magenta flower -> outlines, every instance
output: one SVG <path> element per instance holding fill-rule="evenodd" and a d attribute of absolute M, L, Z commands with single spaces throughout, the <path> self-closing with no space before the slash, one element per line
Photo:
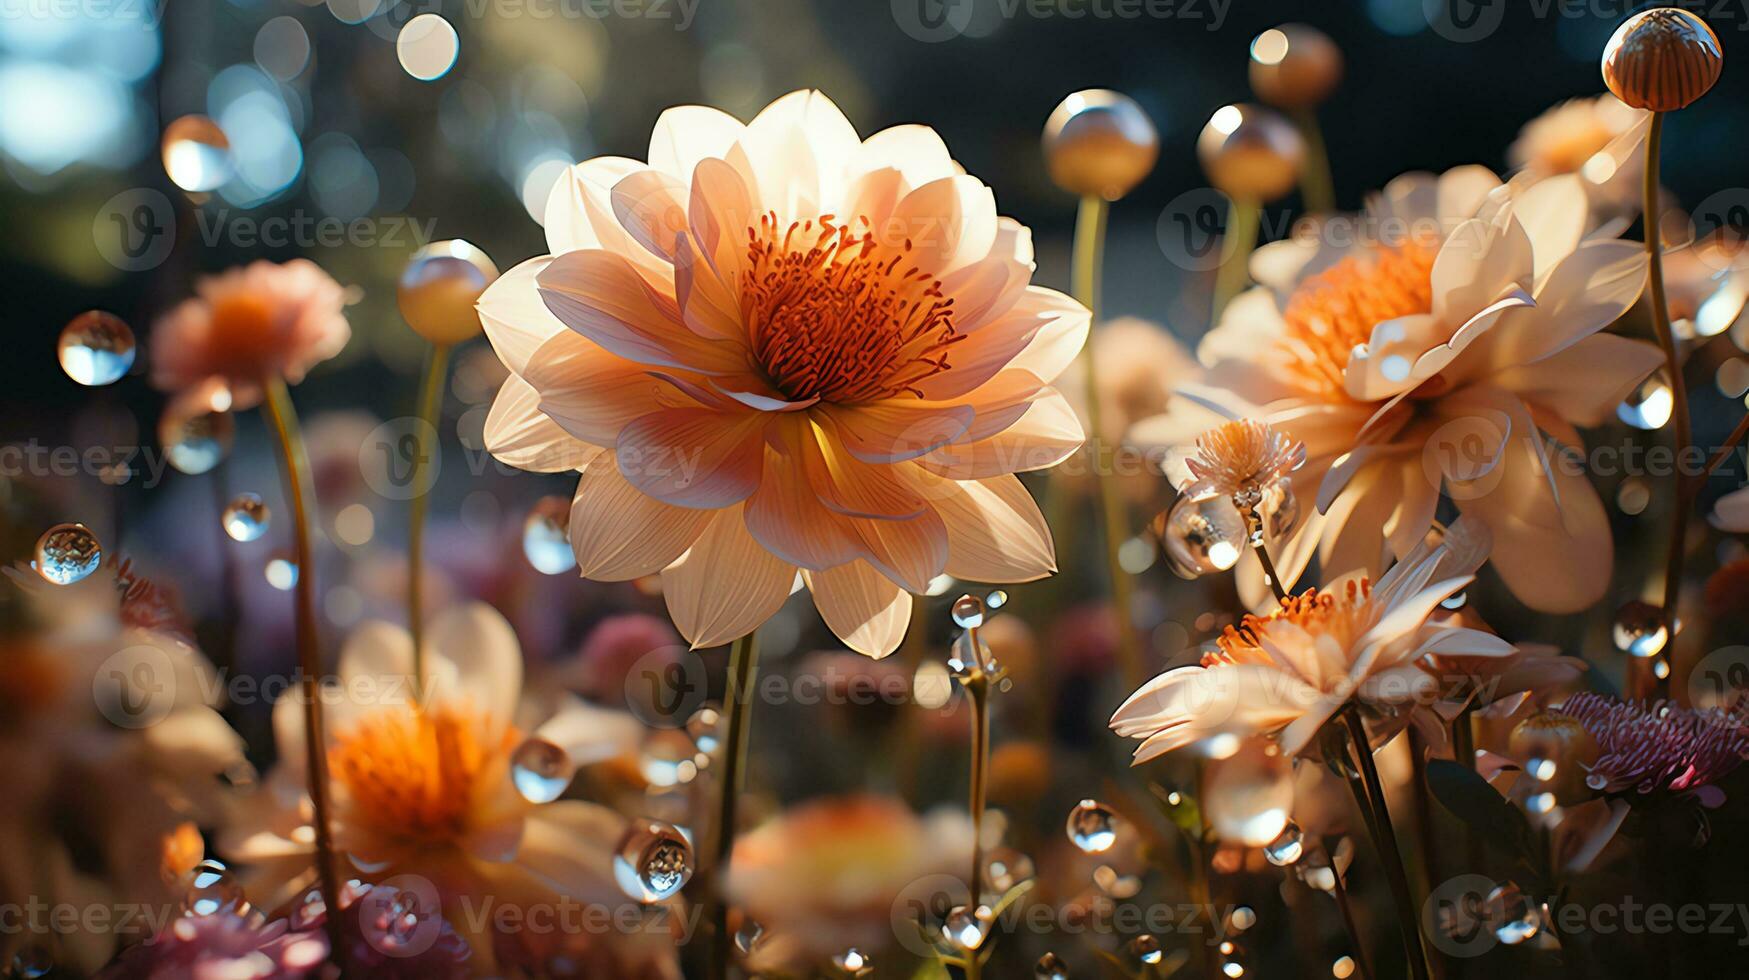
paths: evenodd
<path fill-rule="evenodd" d="M 1741 717 L 1716 710 L 1694 711 L 1660 700 L 1646 707 L 1587 692 L 1570 696 L 1560 710 L 1578 720 L 1597 741 L 1601 752 L 1586 781 L 1592 789 L 1607 793 L 1673 791 L 1698 791 L 1709 787 L 1733 771 L 1749 753 L 1749 742 Z M 1703 801 L 1715 806 L 1719 795 L 1716 790 L 1703 795 Z"/>
<path fill-rule="evenodd" d="M 191 977 L 223 977 L 241 980 L 299 980 L 312 975 L 328 960 L 329 944 L 323 933 L 292 931 L 285 919 L 268 922 L 257 914 L 226 910 L 212 915 L 180 917 L 151 939 L 126 949 L 97 975 L 97 980 L 173 980 Z"/>

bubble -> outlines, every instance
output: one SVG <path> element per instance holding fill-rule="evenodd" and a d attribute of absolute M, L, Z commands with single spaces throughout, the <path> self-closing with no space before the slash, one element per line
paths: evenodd
<path fill-rule="evenodd" d="M 525 521 L 522 536 L 523 552 L 530 565 L 543 574 L 557 575 L 576 567 L 576 559 L 569 540 L 568 531 L 570 501 L 558 496 L 548 496 L 542 498 L 532 507 Z"/>
<path fill-rule="evenodd" d="M 744 916 L 735 934 L 735 945 L 742 954 L 751 954 L 756 947 L 763 938 L 764 932 L 763 926 L 753 918 Z"/>
<path fill-rule="evenodd" d="M 429 244 L 417 251 L 408 261 L 397 283 L 397 302 L 404 319 L 415 332 L 435 344 L 456 344 L 480 334 L 481 324 L 474 306 L 480 295 L 498 276 L 498 269 L 483 250 L 464 240 L 444 240 Z"/>
<path fill-rule="evenodd" d="M 158 437 L 170 465 L 182 473 L 196 475 L 210 471 L 228 455 L 234 441 L 235 423 L 230 411 L 232 402 L 229 390 L 222 383 L 213 382 L 190 389 L 176 396 L 166 405 L 158 425 Z"/>
<path fill-rule="evenodd" d="M 1028 856 L 1018 851 L 1006 847 L 993 849 L 985 859 L 984 880 L 990 891 L 1000 895 L 1032 879 L 1035 874 L 1035 865 Z"/>
<path fill-rule="evenodd" d="M 1034 968 L 1034 980 L 1070 980 L 1070 974 L 1067 965 L 1056 953 L 1048 951 L 1039 958 Z"/>
<path fill-rule="evenodd" d="M 1651 501 L 1652 491 L 1645 481 L 1637 477 L 1630 477 L 1622 482 L 1617 491 L 1616 502 L 1623 513 L 1631 516 L 1641 514 Z"/>
<path fill-rule="evenodd" d="M 1655 656 L 1663 650 L 1668 638 L 1661 607 L 1641 600 L 1631 600 L 1619 608 L 1612 624 L 1612 635 L 1616 649 L 1636 657 L 1646 658 Z"/>
<path fill-rule="evenodd" d="M 1083 799 L 1071 811 L 1066 822 L 1066 831 L 1070 841 L 1085 854 L 1099 854 L 1107 851 L 1116 843 L 1116 815 L 1109 807 L 1093 799 Z"/>
<path fill-rule="evenodd" d="M 299 568 L 295 561 L 285 553 L 270 558 L 264 567 L 264 575 L 270 586 L 281 591 L 290 591 L 296 586 L 299 576 Z"/>
<path fill-rule="evenodd" d="M 1671 418 L 1674 407 L 1674 395 L 1670 386 L 1660 373 L 1647 378 L 1617 408 L 1617 417 L 1626 424 L 1644 430 L 1656 430 L 1663 427 Z"/>
<path fill-rule="evenodd" d="M 444 76 L 456 62 L 459 51 L 459 38 L 455 29 L 447 20 L 435 13 L 423 13 L 412 18 L 403 26 L 396 39 L 397 56 L 404 70 L 411 76 L 422 81 L 432 81 Z"/>
<path fill-rule="evenodd" d="M 1004 607 L 1008 601 L 1009 597 L 1005 590 L 994 590 L 986 596 L 985 601 L 986 608 L 992 612 L 996 611 Z"/>
<path fill-rule="evenodd" d="M 872 957 L 856 948 L 852 947 L 834 955 L 831 960 L 832 966 L 844 976 L 856 978 L 869 976 L 873 971 Z"/>
<path fill-rule="evenodd" d="M 1303 831 L 1297 824 L 1290 820 L 1277 838 L 1264 847 L 1263 852 L 1266 859 L 1272 864 L 1278 866 L 1287 866 L 1299 861 L 1305 852 Z"/>
<path fill-rule="evenodd" d="M 1505 945 L 1517 945 L 1535 937 L 1541 929 L 1541 913 L 1527 898 L 1515 883 L 1509 881 L 1491 890 L 1485 902 L 1488 922 L 1493 929 L 1498 940 Z"/>
<path fill-rule="evenodd" d="M 1180 499 L 1167 516 L 1160 534 L 1169 564 L 1180 577 L 1191 578 L 1231 569 L 1238 560 L 1247 535 L 1243 518 L 1229 500 L 1217 497 L 1201 501 Z"/>
<path fill-rule="evenodd" d="M 82 523 L 63 523 L 50 528 L 38 539 L 35 549 L 35 570 L 46 580 L 57 585 L 67 585 L 79 582 L 89 576 L 101 565 L 103 557 L 101 545 L 95 534 Z"/>
<path fill-rule="evenodd" d="M 1229 932 L 1235 934 L 1241 933 L 1255 926 L 1258 917 L 1255 911 L 1247 906 L 1238 906 L 1231 911 L 1226 918 L 1226 924 Z"/>
<path fill-rule="evenodd" d="M 662 821 L 641 820 L 634 822 L 621 839 L 614 860 L 614 876 L 621 890 L 635 900 L 645 903 L 661 902 L 677 894 L 693 874 L 693 855 L 691 846 L 682 833 L 672 825 Z"/>
<path fill-rule="evenodd" d="M 530 803 L 541 804 L 552 802 L 562 795 L 571 782 L 576 770 L 575 764 L 564 749 L 548 740 L 538 737 L 532 737 L 525 740 L 513 751 L 511 761 L 512 782 L 519 794 Z"/>
<path fill-rule="evenodd" d="M 947 661 L 947 666 L 952 675 L 963 683 L 979 674 L 995 675 L 1001 670 L 988 644 L 977 638 L 976 654 L 973 645 L 974 635 L 969 631 L 953 641 Z"/>
<path fill-rule="evenodd" d="M 244 891 L 228 867 L 216 860 L 208 859 L 200 862 L 186 875 L 183 899 L 183 907 L 189 915 L 205 916 L 242 908 L 245 904 Z"/>
<path fill-rule="evenodd" d="M 165 129 L 161 138 L 161 155 L 165 171 L 173 183 L 186 192 L 203 194 L 216 190 L 232 177 L 233 165 L 230 143 L 222 129 L 208 117 L 201 115 L 187 115 L 174 120 Z"/>
<path fill-rule="evenodd" d="M 250 542 L 261 538 L 268 528 L 270 521 L 270 511 L 259 495 L 252 493 L 241 493 L 227 505 L 222 515 L 222 524 L 228 536 L 239 542 Z"/>
<path fill-rule="evenodd" d="M 986 909 L 970 910 L 964 906 L 957 906 L 947 915 L 943 928 L 944 937 L 954 946 L 966 952 L 972 952 L 980 948 L 986 937 L 988 923 L 981 914 Z"/>
<path fill-rule="evenodd" d="M 130 327 L 117 316 L 103 311 L 93 310 L 78 315 L 66 324 L 58 339 L 57 352 L 60 365 L 69 378 L 82 385 L 94 387 L 111 384 L 123 377 L 133 365 L 137 351 L 136 340 Z"/>
<path fill-rule="evenodd" d="M 687 721 L 685 727 L 695 746 L 700 752 L 708 754 L 717 751 L 721 742 L 719 733 L 722 717 L 718 706 L 707 704 L 700 707 Z"/>
<path fill-rule="evenodd" d="M 972 595 L 963 595 L 952 605 L 951 614 L 954 623 L 963 629 L 976 629 L 984 624 L 986 617 L 986 607 L 983 601 Z"/>
<path fill-rule="evenodd" d="M 1164 952 L 1159 940 L 1151 934 L 1141 934 L 1130 940 L 1124 948 L 1130 960 L 1145 969 L 1163 962 Z"/>

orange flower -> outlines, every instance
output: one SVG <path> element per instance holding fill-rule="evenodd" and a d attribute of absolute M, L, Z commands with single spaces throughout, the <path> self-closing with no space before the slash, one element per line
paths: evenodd
<path fill-rule="evenodd" d="M 672 108 L 656 122 L 648 165 L 616 157 L 585 160 L 559 183 L 545 216 L 551 254 L 522 263 L 491 286 L 478 304 L 488 336 L 511 372 L 487 422 L 486 444 L 504 462 L 539 471 L 582 470 L 569 529 L 584 576 L 622 581 L 660 572 L 671 615 L 693 645 L 718 645 L 751 631 L 780 607 L 800 570 L 829 626 L 851 647 L 877 658 L 895 650 L 908 622 L 911 598 L 942 572 L 973 581 L 1010 582 L 1041 578 L 1055 569 L 1050 532 L 1015 472 L 1054 465 L 1081 445 L 1081 425 L 1050 381 L 1074 359 L 1088 330 L 1088 311 L 1062 294 L 1029 285 L 1033 253 L 1027 229 L 997 214 L 990 188 L 961 172 L 931 129 L 903 125 L 863 139 L 820 92 L 794 92 L 745 125 L 709 107 Z"/>
<path fill-rule="evenodd" d="M 344 313 L 344 289 L 313 262 L 298 258 L 282 265 L 261 260 L 199 281 L 196 297 L 186 300 L 157 321 L 152 334 L 153 385 L 174 392 L 216 375 L 232 388 L 234 408 L 246 408 L 260 402 L 262 379 L 278 376 L 290 383 L 299 383 L 311 367 L 340 353 L 351 335 Z"/>

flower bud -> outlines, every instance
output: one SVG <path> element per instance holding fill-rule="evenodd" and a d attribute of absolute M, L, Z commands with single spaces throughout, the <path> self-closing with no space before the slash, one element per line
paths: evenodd
<path fill-rule="evenodd" d="M 1335 42 L 1323 32 L 1304 24 L 1287 24 L 1262 32 L 1253 40 L 1250 50 L 1249 78 L 1252 89 L 1263 102 L 1284 109 L 1302 109 L 1314 107 L 1326 101 L 1341 80 L 1344 68 L 1343 55 Z"/>
<path fill-rule="evenodd" d="M 1722 49 L 1718 37 L 1704 21 L 1685 10 L 1667 7 L 1643 11 L 1624 22 L 1607 43 L 1602 58 L 1602 73 L 1609 90 L 1629 106 L 1660 112 L 1672 111 L 1686 107 L 1708 92 L 1722 72 Z"/>
<path fill-rule="evenodd" d="M 1525 773 L 1537 782 L 1538 792 L 1552 792 L 1560 805 L 1570 805 L 1588 798 L 1592 794 L 1586 785 L 1587 767 L 1596 763 L 1600 752 L 1597 742 L 1582 724 L 1572 716 L 1556 711 L 1541 711 L 1520 722 L 1509 735 L 1508 752 L 1524 769 Z"/>
<path fill-rule="evenodd" d="M 401 313 L 412 329 L 433 344 L 450 345 L 470 339 L 482 330 L 475 305 L 480 295 L 498 275 L 498 270 L 487 255 L 474 245 L 462 240 L 447 240 L 427 245 L 414 254 L 400 276 L 397 292 Z"/>
<path fill-rule="evenodd" d="M 1276 112 L 1256 105 L 1242 104 L 1225 106 L 1214 113 L 1198 139 L 1197 152 L 1205 173 L 1213 186 L 1231 198 L 1267 203 L 1288 194 L 1297 183 L 1305 153 L 1303 140 L 1294 126 Z"/>
<path fill-rule="evenodd" d="M 1042 141 L 1047 167 L 1054 183 L 1078 197 L 1097 196 L 1112 202 L 1124 196 L 1152 170 L 1159 152 L 1158 134 L 1149 118 L 1132 98 L 1110 90 L 1090 89 L 1070 94 L 1052 113 L 1046 123 Z"/>

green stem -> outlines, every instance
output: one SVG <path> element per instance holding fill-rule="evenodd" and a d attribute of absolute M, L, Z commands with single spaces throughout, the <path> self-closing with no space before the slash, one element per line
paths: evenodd
<path fill-rule="evenodd" d="M 1385 866 L 1388 882 L 1400 917 L 1400 930 L 1408 963 L 1414 980 L 1429 980 L 1430 974 L 1419 932 L 1420 916 L 1417 914 L 1401 852 L 1391 820 L 1382 784 L 1379 777 L 1363 721 L 1356 706 L 1351 702 L 1338 713 L 1346 727 L 1364 795 L 1356 788 L 1357 802 L 1368 815 L 1368 822 L 1375 846 Z"/>
<path fill-rule="evenodd" d="M 316 867 L 320 892 L 327 912 L 324 921 L 336 959 L 344 948 L 340 925 L 338 892 L 339 877 L 331 832 L 325 733 L 320 687 L 323 671 L 318 641 L 314 591 L 315 567 L 309 518 L 311 492 L 307 459 L 295 410 L 283 380 L 275 376 L 264 380 L 266 410 L 276 437 L 287 499 L 292 511 L 296 570 L 295 595 L 295 636 L 302 701 L 307 763 L 307 789 L 311 802 Z"/>
<path fill-rule="evenodd" d="M 712 897 L 714 930 L 711 941 L 710 976 L 716 980 L 727 980 L 732 940 L 728 927 L 728 904 L 721 896 L 721 883 L 727 869 L 736 834 L 738 800 L 747 752 L 758 652 L 755 631 L 734 640 L 730 650 L 728 686 L 725 701 L 727 714 L 716 833 L 716 861 L 713 871 L 718 885 Z"/>
<path fill-rule="evenodd" d="M 414 495 L 411 501 L 408 548 L 407 616 L 413 646 L 415 693 L 422 701 L 424 688 L 423 603 L 423 540 L 430 488 L 423 485 L 424 471 L 437 447 L 426 444 L 427 432 L 435 432 L 450 350 L 449 344 L 435 344 L 431 349 L 421 383 L 418 398 L 418 417 L 420 424 L 416 428 L 417 447 L 409 482 Z"/>
<path fill-rule="evenodd" d="M 1140 643 L 1134 626 L 1131 596 L 1132 584 L 1119 559 L 1119 550 L 1127 537 L 1125 509 L 1114 474 L 1115 446 L 1108 461 L 1103 436 L 1097 363 L 1095 348 L 1100 311 L 1100 275 L 1108 207 L 1104 199 L 1092 195 L 1082 198 L 1076 222 L 1071 288 L 1075 298 L 1090 310 L 1090 329 L 1082 360 L 1089 435 L 1093 449 L 1092 459 L 1107 571 L 1110 582 L 1116 622 L 1118 662 L 1126 682 L 1133 687 L 1144 681 Z"/>
<path fill-rule="evenodd" d="M 1232 245 L 1223 240 L 1223 260 L 1217 271 L 1213 294 L 1211 313 L 1211 325 L 1218 325 L 1222 313 L 1230 301 L 1242 291 L 1248 279 L 1248 267 L 1249 257 L 1256 247 L 1260 218 L 1260 206 L 1256 201 L 1235 199 L 1230 202 L 1230 211 L 1225 234 Z"/>
<path fill-rule="evenodd" d="M 1672 422 L 1676 456 L 1679 460 L 1692 441 L 1690 419 L 1682 368 L 1668 312 L 1662 262 L 1662 246 L 1659 216 L 1660 149 L 1664 113 L 1653 112 L 1646 144 L 1646 163 L 1643 188 L 1643 220 L 1649 264 L 1650 305 L 1655 333 L 1665 356 L 1673 400 Z M 1662 607 L 1668 655 L 1674 655 L 1677 611 L 1686 553 L 1686 532 L 1691 508 L 1683 477 L 1678 469 Z M 1634 663 L 1637 687 L 1649 677 L 1653 696 L 1664 696 L 1668 680 L 1655 677 L 1648 657 L 1645 664 Z"/>
<path fill-rule="evenodd" d="M 1295 113 L 1295 119 L 1306 146 L 1305 162 L 1300 181 L 1302 202 L 1306 211 L 1313 214 L 1328 214 L 1336 211 L 1332 174 L 1325 143 L 1314 109 L 1306 108 Z"/>

